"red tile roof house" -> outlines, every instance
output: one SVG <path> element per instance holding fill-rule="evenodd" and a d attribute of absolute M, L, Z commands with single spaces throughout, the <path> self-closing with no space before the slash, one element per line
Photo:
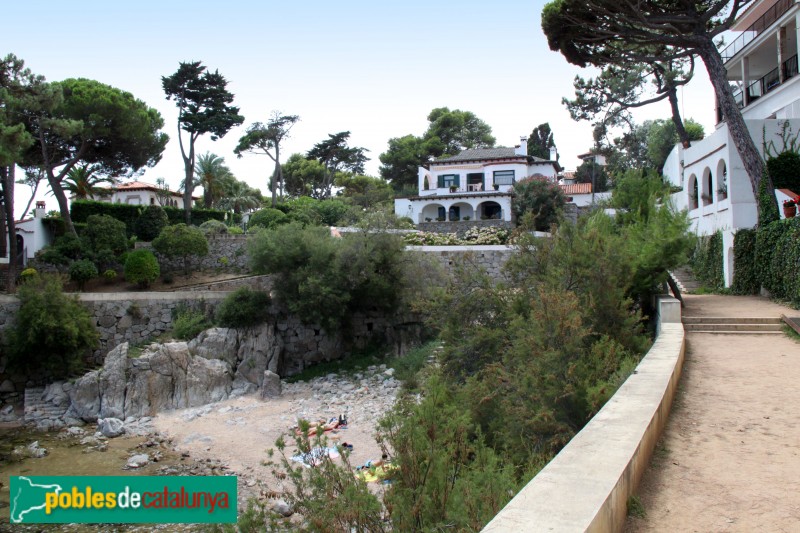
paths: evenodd
<path fill-rule="evenodd" d="M 95 200 L 102 201 L 108 201 L 112 203 L 121 203 L 133 205 L 162 205 L 158 198 L 161 193 L 161 188 L 156 185 L 139 181 L 128 182 L 109 188 L 109 194 L 105 194 L 95 195 Z M 164 206 L 176 207 L 181 209 L 185 208 L 182 193 L 170 191 Z M 193 196 L 193 200 L 197 200 L 200 198 Z"/>
<path fill-rule="evenodd" d="M 519 145 L 513 148 L 467 149 L 456 155 L 431 162 L 425 167 L 418 167 L 418 195 L 395 199 L 395 212 L 398 216 L 411 218 L 416 225 L 434 222 L 450 222 L 492 220 L 510 224 L 512 220 L 511 202 L 513 185 L 520 179 L 539 174 L 556 181 L 560 168 L 554 149 L 549 160 L 527 155 L 527 139 L 522 137 Z"/>

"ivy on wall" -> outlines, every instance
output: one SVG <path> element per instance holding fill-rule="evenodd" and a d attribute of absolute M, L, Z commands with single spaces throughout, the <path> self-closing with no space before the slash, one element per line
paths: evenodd
<path fill-rule="evenodd" d="M 757 232 L 752 229 L 741 229 L 734 235 L 734 275 L 731 289 L 736 294 L 745 295 L 758 294 L 760 289 L 760 283 L 757 272 L 755 259 L 756 255 L 756 238 Z"/>
<path fill-rule="evenodd" d="M 696 247 L 690 261 L 690 265 L 697 280 L 707 287 L 715 290 L 724 289 L 723 260 L 723 246 L 722 233 L 718 232 L 712 235 L 698 238 Z"/>
<path fill-rule="evenodd" d="M 796 303 L 800 303 L 800 219 L 792 218 L 773 222 L 759 228 L 757 233 L 754 266 L 757 278 L 761 285 L 775 297 L 790 300 Z"/>

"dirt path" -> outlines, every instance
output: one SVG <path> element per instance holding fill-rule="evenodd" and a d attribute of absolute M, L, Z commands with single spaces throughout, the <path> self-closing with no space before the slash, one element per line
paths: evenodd
<path fill-rule="evenodd" d="M 800 418 L 797 411 L 800 406 L 800 343 L 784 335 L 719 335 L 688 333 L 685 368 L 676 401 L 664 434 L 640 488 L 639 494 L 646 516 L 642 518 L 629 518 L 624 531 L 705 532 L 752 531 L 795 532 L 800 530 Z M 798 311 L 776 305 L 764 298 L 716 296 L 688 296 L 684 316 L 759 316 L 800 315 Z"/>

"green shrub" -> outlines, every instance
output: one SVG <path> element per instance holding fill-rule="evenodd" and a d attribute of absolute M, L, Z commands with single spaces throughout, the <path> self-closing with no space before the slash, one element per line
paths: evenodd
<path fill-rule="evenodd" d="M 92 215 L 87 218 L 87 226 L 82 235 L 86 240 L 89 249 L 96 254 L 104 252 L 110 253 L 113 256 L 120 254 L 129 248 L 126 233 L 126 228 L 124 223 L 108 215 Z"/>
<path fill-rule="evenodd" d="M 183 261 L 185 274 L 189 275 L 189 258 L 192 256 L 203 256 L 208 254 L 208 242 L 202 231 L 198 228 L 181 223 L 172 226 L 168 226 L 163 229 L 161 233 L 152 243 L 154 249 L 161 254 L 169 258 L 181 258 Z"/>
<path fill-rule="evenodd" d="M 228 233 L 232 235 L 242 235 L 244 232 L 242 228 L 238 226 L 229 226 L 228 229 Z"/>
<path fill-rule="evenodd" d="M 253 290 L 243 286 L 226 297 L 216 310 L 215 320 L 220 326 L 230 328 L 240 328 L 254 326 L 266 321 L 269 316 L 270 298 L 267 292 Z"/>
<path fill-rule="evenodd" d="M 116 270 L 111 269 L 107 269 L 107 270 L 103 272 L 103 277 L 107 283 L 112 283 L 117 278 L 118 274 Z"/>
<path fill-rule="evenodd" d="M 271 208 L 266 208 L 255 212 L 250 217 L 248 221 L 248 228 L 262 227 L 263 228 L 270 229 L 289 222 L 289 217 L 280 210 Z"/>
<path fill-rule="evenodd" d="M 533 217 L 535 229 L 539 231 L 549 231 L 551 226 L 556 223 L 561 215 L 567 198 L 559 185 L 543 177 L 530 177 L 519 181 L 513 186 L 514 197 L 512 201 L 512 210 L 520 221 L 527 212 Z"/>
<path fill-rule="evenodd" d="M 52 276 L 38 276 L 20 286 L 17 294 L 20 301 L 20 308 L 16 314 L 8 338 L 9 367 L 25 372 L 45 371 L 54 378 L 64 378 L 83 367 L 83 358 L 96 346 L 99 337 L 89 313 L 76 298 L 63 294 L 60 279 Z"/>
<path fill-rule="evenodd" d="M 206 329 L 213 326 L 203 312 L 199 311 L 185 309 L 183 310 L 176 310 L 176 316 L 173 322 L 173 333 L 174 337 L 180 340 L 190 340 L 194 338 Z"/>
<path fill-rule="evenodd" d="M 223 222 L 216 220 L 208 220 L 199 226 L 205 235 L 220 235 L 228 233 L 228 227 Z"/>
<path fill-rule="evenodd" d="M 88 251 L 85 242 L 71 233 L 67 233 L 54 240 L 53 245 L 45 247 L 37 254 L 37 258 L 48 264 L 59 266 L 66 266 L 72 261 L 79 259 L 87 255 Z"/>
<path fill-rule="evenodd" d="M 78 289 L 82 291 L 86 282 L 97 276 L 98 272 L 97 268 L 93 262 L 87 259 L 82 259 L 72 263 L 69 268 L 69 273 L 70 279 L 78 285 Z"/>
<path fill-rule="evenodd" d="M 150 250 L 140 249 L 129 252 L 127 256 L 124 268 L 125 278 L 127 282 L 133 283 L 137 284 L 140 288 L 146 288 L 161 275 L 158 260 Z"/>
<path fill-rule="evenodd" d="M 157 237 L 163 229 L 168 225 L 169 221 L 167 214 L 161 206 L 151 205 L 145 208 L 137 219 L 134 226 L 135 234 L 138 238 L 144 241 L 151 241 Z"/>
<path fill-rule="evenodd" d="M 332 238 L 328 228 L 316 226 L 303 227 L 297 222 L 259 233 L 249 241 L 249 254 L 253 272 L 276 274 L 275 293 L 279 302 L 307 324 L 318 324 L 331 333 L 346 324 L 352 313 L 374 310 L 386 312 L 397 308 L 402 290 L 408 281 L 402 265 L 403 243 L 399 236 L 380 233 L 350 233 L 341 238 Z"/>
<path fill-rule="evenodd" d="M 758 278 L 756 264 L 756 245 L 757 231 L 750 229 L 739 229 L 734 237 L 734 270 L 733 281 L 731 289 L 736 294 L 747 295 L 759 293 L 761 284 Z"/>
<path fill-rule="evenodd" d="M 19 278 L 20 276 L 20 281 L 24 283 L 34 279 L 38 277 L 38 273 L 35 268 L 30 267 L 25 269 L 20 273 Z"/>

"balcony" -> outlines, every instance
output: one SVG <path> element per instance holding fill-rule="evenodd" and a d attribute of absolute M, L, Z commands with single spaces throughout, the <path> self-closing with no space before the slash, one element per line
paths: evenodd
<path fill-rule="evenodd" d="M 783 75 L 783 83 L 781 81 L 778 67 L 774 69 L 759 79 L 749 84 L 747 91 L 748 103 L 751 103 L 773 90 L 790 79 L 798 75 L 798 56 L 794 55 L 782 63 L 781 68 Z M 745 107 L 744 96 L 740 88 L 733 89 L 733 95 L 738 104 L 741 109 Z"/>
<path fill-rule="evenodd" d="M 787 12 L 794 4 L 794 0 L 780 0 L 766 12 L 754 23 L 740 34 L 737 38 L 721 51 L 723 62 L 728 62 L 746 47 L 752 41 L 770 27 Z"/>

